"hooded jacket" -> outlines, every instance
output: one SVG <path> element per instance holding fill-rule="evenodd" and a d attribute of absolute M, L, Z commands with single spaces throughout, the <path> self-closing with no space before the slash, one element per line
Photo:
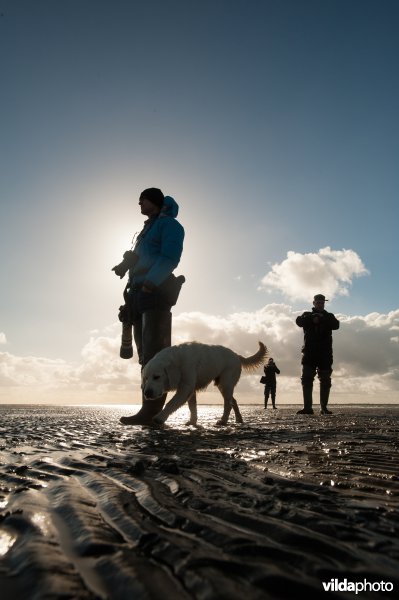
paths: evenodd
<path fill-rule="evenodd" d="M 184 228 L 176 219 L 179 209 L 178 205 L 172 197 L 165 196 L 163 206 L 159 214 L 145 221 L 143 229 L 139 235 L 135 244 L 134 251 L 138 258 L 137 262 L 129 271 L 129 282 L 133 287 L 140 286 L 144 283 L 151 288 L 155 288 L 162 284 L 179 264 L 183 248 Z"/>
<path fill-rule="evenodd" d="M 264 372 L 266 380 L 266 385 L 270 385 L 275 386 L 276 384 L 276 374 L 280 374 L 280 371 L 275 363 L 274 362 L 272 363 L 268 363 L 264 368 Z"/>

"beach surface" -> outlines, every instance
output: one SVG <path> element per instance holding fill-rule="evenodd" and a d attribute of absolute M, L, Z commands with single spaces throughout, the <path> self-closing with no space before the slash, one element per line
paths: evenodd
<path fill-rule="evenodd" d="M 120 426 L 119 417 L 136 412 L 133 407 L 0 406 L 0 596 L 2 600 L 69 599 L 163 599 L 234 600 L 306 598 L 398 598 L 399 584 L 399 406 L 333 406 L 332 416 L 296 416 L 297 405 L 266 411 L 260 406 L 242 406 L 244 424 L 215 428 L 222 406 L 198 406 L 200 428 L 185 427 L 189 411 L 184 407 L 169 419 L 165 429 Z M 355 582 L 366 586 L 366 590 L 344 591 L 343 587 Z"/>

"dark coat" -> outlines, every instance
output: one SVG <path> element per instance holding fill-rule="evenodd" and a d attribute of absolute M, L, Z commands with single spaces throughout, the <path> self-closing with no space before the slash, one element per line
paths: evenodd
<path fill-rule="evenodd" d="M 315 366 L 324 367 L 329 368 L 333 362 L 332 339 L 332 331 L 339 329 L 340 324 L 335 315 L 324 310 L 318 312 L 314 307 L 311 312 L 308 311 L 297 317 L 296 324 L 304 330 L 304 344 L 302 348 L 302 364 L 309 364 Z M 315 316 L 319 316 L 319 323 L 315 324 L 313 320 Z"/>
<path fill-rule="evenodd" d="M 276 386 L 276 374 L 280 374 L 280 371 L 275 363 L 271 363 L 271 364 L 268 363 L 264 368 L 264 372 L 266 380 L 265 385 L 272 386 Z"/>

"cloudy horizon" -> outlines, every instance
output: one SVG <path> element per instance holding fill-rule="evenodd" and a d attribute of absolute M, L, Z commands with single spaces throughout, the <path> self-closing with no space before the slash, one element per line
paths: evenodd
<path fill-rule="evenodd" d="M 62 398 L 63 403 L 129 404 L 140 403 L 140 370 L 136 354 L 130 362 L 119 358 L 121 326 L 119 322 L 114 322 L 100 330 L 93 331 L 80 353 L 81 359 L 77 362 L 28 356 L 16 356 L 6 351 L 0 353 L 0 369 L 1 401 L 5 403 L 30 403 L 33 397 L 38 398 L 44 403 L 53 403 L 55 398 Z M 312 307 L 310 302 L 301 310 L 294 310 L 289 303 L 272 303 L 263 305 L 256 310 L 219 315 L 196 311 L 176 313 L 173 322 L 173 344 L 191 341 L 224 345 L 243 355 L 256 353 L 258 340 L 264 342 L 281 370 L 278 380 L 278 400 L 280 404 L 301 403 L 300 364 L 303 330 L 295 325 L 295 316 Z M 334 367 L 331 403 L 386 403 L 397 402 L 399 388 L 399 308 L 385 313 L 372 312 L 365 315 L 347 315 L 335 313 L 340 322 L 340 330 L 333 332 Z M 354 250 L 334 250 L 323 248 L 309 256 L 291 251 L 280 264 L 274 264 L 261 280 L 260 289 L 271 285 L 289 298 L 303 299 L 307 289 L 311 294 L 321 291 L 329 295 L 329 303 L 325 308 L 333 313 L 334 297 L 347 294 L 355 278 L 369 273 Z M 237 398 L 243 403 L 262 404 L 263 387 L 259 383 L 261 367 L 256 375 L 243 374 L 237 389 Z M 210 387 L 200 397 L 199 401 L 204 403 L 217 401 L 217 393 Z M 320 281 L 322 285 L 312 290 L 309 286 L 309 279 Z M 7 347 L 6 332 L 0 332 L 0 339 L 3 349 Z M 316 381 L 314 396 L 316 402 L 318 386 Z"/>

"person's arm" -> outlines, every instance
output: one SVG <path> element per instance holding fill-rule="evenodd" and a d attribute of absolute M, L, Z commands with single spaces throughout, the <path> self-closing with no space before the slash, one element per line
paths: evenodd
<path fill-rule="evenodd" d="M 327 313 L 327 316 L 328 324 L 331 330 L 335 330 L 339 329 L 340 325 L 340 322 L 336 319 L 335 315 L 331 313 Z"/>
<path fill-rule="evenodd" d="M 184 233 L 184 229 L 178 222 L 173 219 L 169 219 L 163 226 L 161 233 L 161 243 L 160 252 L 158 257 L 149 270 L 144 281 L 142 290 L 147 291 L 154 291 L 159 285 L 163 283 L 176 267 L 179 264 L 183 248 Z"/>
<path fill-rule="evenodd" d="M 308 311 L 306 312 L 296 318 L 296 324 L 300 327 L 307 327 L 311 325 L 313 317 L 313 313 Z"/>

